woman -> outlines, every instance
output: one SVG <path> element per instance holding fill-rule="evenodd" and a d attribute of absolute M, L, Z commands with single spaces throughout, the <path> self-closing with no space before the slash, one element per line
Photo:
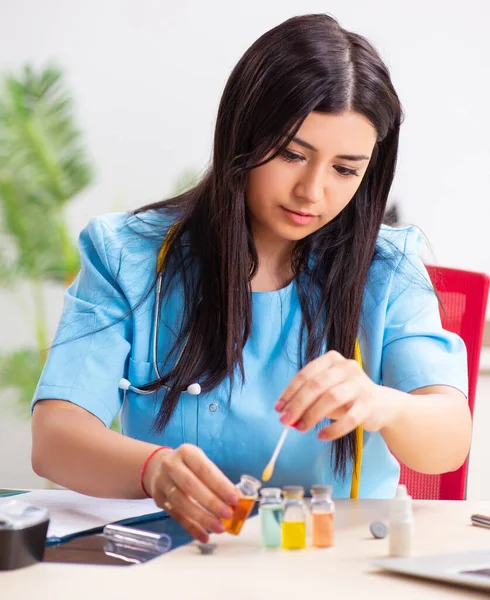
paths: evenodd
<path fill-rule="evenodd" d="M 395 168 L 402 111 L 386 67 L 370 43 L 323 14 L 292 18 L 261 36 L 242 57 L 227 82 L 218 111 L 212 166 L 197 187 L 174 199 L 142 208 L 132 215 L 115 214 L 93 219 L 80 236 L 81 272 L 66 294 L 64 311 L 56 338 L 33 401 L 33 467 L 37 473 L 74 490 L 96 496 L 122 498 L 151 496 L 196 538 L 206 542 L 209 531 L 223 532 L 222 522 L 237 499 L 234 484 L 243 472 L 260 477 L 284 426 L 292 426 L 270 485 L 332 483 L 336 497 L 349 496 L 353 466 L 361 451 L 355 428 L 363 429 L 360 497 L 392 497 L 400 475 L 397 459 L 422 472 L 438 473 L 456 469 L 466 460 L 472 428 L 466 398 L 466 356 L 463 341 L 441 328 L 437 300 L 418 254 L 419 236 L 414 228 L 392 229 L 381 225 Z M 122 435 L 107 428 L 121 409 Z M 126 392 L 118 387 L 122 377 L 133 385 Z M 353 360 L 358 346 L 363 361 Z"/>

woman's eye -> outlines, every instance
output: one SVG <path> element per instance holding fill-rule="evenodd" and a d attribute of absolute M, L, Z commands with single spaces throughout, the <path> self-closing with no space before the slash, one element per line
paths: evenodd
<path fill-rule="evenodd" d="M 342 176 L 344 177 L 355 176 L 359 176 L 359 175 L 358 171 L 354 169 L 350 169 L 342 166 L 334 166 L 335 170 Z"/>
<path fill-rule="evenodd" d="M 300 162 L 305 160 L 305 158 L 304 157 L 289 150 L 285 149 L 280 153 L 283 158 L 288 162 Z"/>

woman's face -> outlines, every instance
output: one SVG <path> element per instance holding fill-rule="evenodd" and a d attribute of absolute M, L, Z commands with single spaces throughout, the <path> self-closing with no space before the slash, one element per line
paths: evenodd
<path fill-rule="evenodd" d="M 352 199 L 360 184 L 368 166 L 375 144 L 377 135 L 373 126 L 366 118 L 357 113 L 332 114 L 312 112 L 305 120 L 295 137 L 283 152 L 265 165 L 253 169 L 249 174 L 246 191 L 246 199 L 254 236 L 262 236 L 283 241 L 297 241 L 318 230 L 337 216 Z"/>

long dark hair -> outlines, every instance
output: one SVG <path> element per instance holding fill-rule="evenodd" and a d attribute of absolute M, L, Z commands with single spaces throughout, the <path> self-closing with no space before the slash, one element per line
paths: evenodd
<path fill-rule="evenodd" d="M 157 389 L 164 384 L 171 386 L 155 420 L 155 429 L 161 432 L 172 416 L 182 391 L 190 381 L 200 381 L 205 392 L 229 377 L 232 385 L 237 369 L 244 380 L 243 349 L 251 330 L 251 280 L 257 269 L 258 258 L 250 228 L 245 199 L 248 171 L 276 157 L 290 142 L 311 111 L 339 114 L 349 110 L 365 115 L 377 131 L 377 141 L 367 172 L 353 199 L 337 217 L 319 230 L 298 242 L 293 255 L 293 266 L 303 318 L 299 361 L 301 365 L 320 355 L 326 347 L 352 359 L 359 328 L 363 293 L 395 170 L 402 110 L 387 68 L 374 48 L 362 37 L 341 28 L 335 19 L 322 13 L 291 18 L 262 35 L 246 52 L 231 73 L 222 96 L 217 117 L 212 165 L 197 186 L 177 197 L 140 208 L 134 213 L 139 215 L 151 209 L 178 215 L 178 225 L 162 268 L 164 273 L 164 294 L 176 277 L 182 280 L 184 292 L 183 323 L 171 353 L 182 351 L 181 359 L 159 380 L 149 385 L 147 389 Z M 335 472 L 345 476 L 347 462 L 356 456 L 355 434 L 351 434 L 335 442 Z"/>

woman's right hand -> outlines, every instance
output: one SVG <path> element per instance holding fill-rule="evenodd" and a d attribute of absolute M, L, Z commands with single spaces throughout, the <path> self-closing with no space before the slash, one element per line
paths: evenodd
<path fill-rule="evenodd" d="M 189 444 L 184 444 L 176 449 L 162 449 L 153 456 L 146 468 L 143 481 L 145 488 L 159 506 L 186 529 L 192 537 L 204 543 L 209 541 L 208 531 L 222 534 L 225 530 L 221 519 L 232 518 L 232 507 L 236 505 L 239 495 L 237 488 L 205 454 L 199 447 Z"/>

